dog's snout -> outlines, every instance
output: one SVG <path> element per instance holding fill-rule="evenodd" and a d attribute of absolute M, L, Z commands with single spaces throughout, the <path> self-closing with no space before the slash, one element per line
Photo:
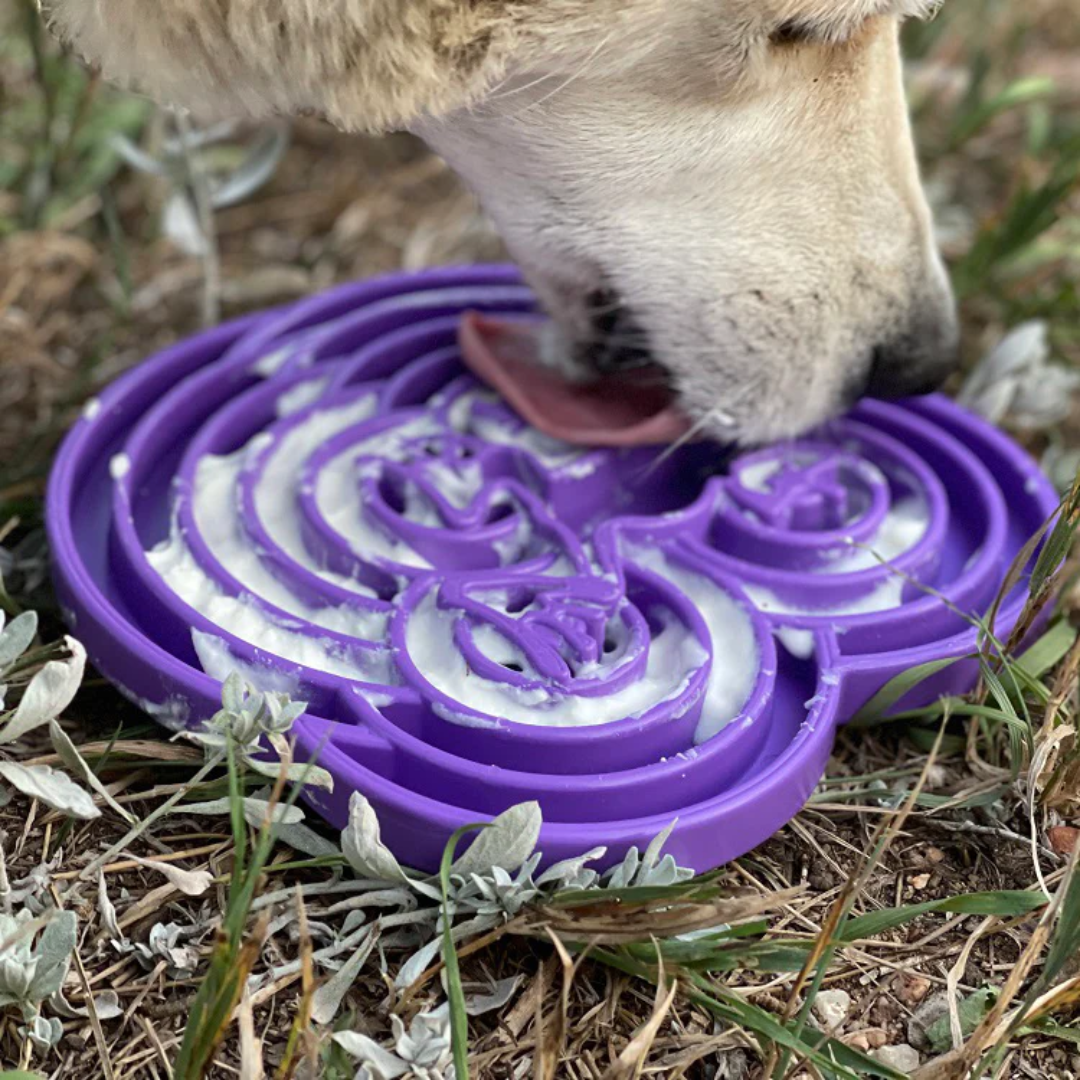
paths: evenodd
<path fill-rule="evenodd" d="M 873 350 L 864 396 L 889 400 L 928 394 L 938 390 L 957 368 L 959 357 L 959 338 L 956 315 L 950 303 L 930 312 L 922 312 L 911 329 L 887 340 Z"/>

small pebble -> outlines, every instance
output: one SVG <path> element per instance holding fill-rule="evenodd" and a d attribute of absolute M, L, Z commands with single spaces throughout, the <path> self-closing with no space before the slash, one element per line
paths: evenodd
<path fill-rule="evenodd" d="M 926 1031 L 940 1018 L 947 1015 L 949 1010 L 947 995 L 943 992 L 929 997 L 916 1009 L 908 1024 L 907 1032 L 909 1042 L 919 1049 L 928 1050 L 932 1047 Z"/>
<path fill-rule="evenodd" d="M 813 1012 L 826 1030 L 838 1030 L 846 1021 L 851 1009 L 851 996 L 843 989 L 822 990 L 816 997 L 813 1004 Z"/>
<path fill-rule="evenodd" d="M 885 1031 L 880 1028 L 866 1028 L 845 1038 L 844 1042 L 853 1048 L 865 1052 L 882 1047 L 888 1042 L 888 1037 Z"/>
<path fill-rule="evenodd" d="M 1058 855 L 1069 856 L 1075 848 L 1080 837 L 1080 829 L 1063 825 L 1054 827 L 1048 830 L 1048 839 L 1051 847 Z"/>
<path fill-rule="evenodd" d="M 889 1067 L 908 1076 L 920 1067 L 920 1055 L 914 1048 L 906 1044 L 890 1045 L 871 1051 L 871 1056 L 881 1064 Z"/>
<path fill-rule="evenodd" d="M 948 781 L 949 777 L 948 770 L 943 766 L 934 764 L 930 766 L 927 771 L 925 787 L 932 790 L 943 787 Z"/>
<path fill-rule="evenodd" d="M 919 1005 L 926 997 L 930 989 L 931 984 L 929 980 L 915 972 L 899 972 L 894 981 L 894 988 L 897 998 L 906 1005 L 913 1007 Z"/>

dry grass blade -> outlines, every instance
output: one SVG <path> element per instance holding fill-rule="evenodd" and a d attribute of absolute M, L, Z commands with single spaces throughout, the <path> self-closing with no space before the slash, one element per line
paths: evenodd
<path fill-rule="evenodd" d="M 539 998 L 537 1004 L 537 1021 L 536 1048 L 533 1065 L 534 1080 L 554 1080 L 558 1072 L 558 1064 L 563 1056 L 569 1024 L 571 989 L 581 961 L 575 963 L 563 943 L 554 932 L 549 931 L 547 935 L 553 946 L 562 972 L 562 980 L 558 1002 L 552 1013 L 545 1016 L 543 1012 L 543 997 Z"/>
<path fill-rule="evenodd" d="M 114 1074 L 108 1044 L 98 1015 L 86 970 L 77 947 L 72 956 L 82 990 L 93 1035 L 101 1066 L 102 1076 L 107 1080 L 114 1080 Z"/>
<path fill-rule="evenodd" d="M 161 742 L 156 740 L 128 739 L 114 742 L 97 740 L 79 744 L 79 750 L 83 757 L 89 759 L 106 756 L 114 766 L 126 758 L 142 759 L 154 764 L 197 764 L 203 760 L 204 754 L 197 748 L 186 744 Z M 61 763 L 61 757 L 54 752 L 27 759 L 26 764 L 42 764 L 55 766 Z"/>
<path fill-rule="evenodd" d="M 240 1061 L 239 1076 L 240 1080 L 264 1080 L 265 1072 L 262 1043 L 256 1034 L 254 1012 L 249 992 L 245 986 L 237 1011 Z"/>
<path fill-rule="evenodd" d="M 828 961 L 837 947 L 841 927 L 849 915 L 853 903 L 865 886 L 870 875 L 915 808 L 937 756 L 948 719 L 947 712 L 938 731 L 934 747 L 929 755 L 919 778 L 903 806 L 898 812 L 879 821 L 870 840 L 868 856 L 853 869 L 832 906 L 807 958 L 790 989 L 783 1015 L 784 1021 L 790 1021 L 799 1010 L 796 1034 L 800 1036 L 809 1017 L 811 1007 L 823 980 Z M 766 1072 L 771 1073 L 776 1060 L 776 1050 L 770 1052 Z M 812 983 L 800 1012 L 799 998 L 808 982 Z M 781 1073 L 786 1071 L 787 1054 L 779 1054 Z"/>
<path fill-rule="evenodd" d="M 639 1029 L 619 1056 L 604 1073 L 603 1080 L 636 1080 L 641 1075 L 644 1065 L 662 1024 L 670 1013 L 678 991 L 678 983 L 674 980 L 665 988 L 666 981 L 661 958 L 659 966 L 653 1012 L 644 1025 Z"/>
<path fill-rule="evenodd" d="M 297 1068 L 298 1054 L 304 1042 L 311 1034 L 312 1005 L 316 987 L 312 955 L 313 949 L 307 914 L 302 893 L 298 886 L 296 895 L 301 957 L 301 995 L 290 1031 L 283 1058 L 275 1074 L 275 1080 L 290 1080 Z"/>
<path fill-rule="evenodd" d="M 676 902 L 670 906 L 658 906 L 664 902 L 655 900 L 639 903 L 600 900 L 586 908 L 540 906 L 511 927 L 515 933 L 543 936 L 553 933 L 566 940 L 601 945 L 615 945 L 649 941 L 654 938 L 667 938 L 724 925 L 736 924 L 779 909 L 795 900 L 804 890 L 793 888 L 766 895 L 755 894 L 739 897 L 729 897 L 705 903 Z"/>

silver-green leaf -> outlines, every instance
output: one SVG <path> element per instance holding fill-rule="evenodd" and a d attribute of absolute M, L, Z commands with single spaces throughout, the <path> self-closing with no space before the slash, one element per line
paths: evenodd
<path fill-rule="evenodd" d="M 0 762 L 0 776 L 26 796 L 38 799 L 51 808 L 81 820 L 92 820 L 101 816 L 100 810 L 96 807 L 90 794 L 80 787 L 65 774 L 44 765 L 23 765 L 12 762 Z"/>

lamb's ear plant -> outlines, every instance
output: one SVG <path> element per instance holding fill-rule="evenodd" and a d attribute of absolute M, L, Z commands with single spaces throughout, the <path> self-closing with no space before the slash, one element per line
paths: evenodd
<path fill-rule="evenodd" d="M 222 707 L 199 729 L 182 732 L 180 737 L 196 742 L 204 748 L 207 760 L 187 783 L 130 828 L 121 839 L 83 868 L 81 876 L 88 880 L 163 816 L 175 812 L 214 816 L 239 816 L 257 828 L 265 818 L 275 825 L 296 826 L 305 819 L 303 812 L 292 799 L 285 803 L 265 800 L 241 793 L 235 800 L 230 786 L 227 797 L 200 802 L 191 797 L 226 761 L 230 752 L 236 757 L 245 774 L 250 771 L 274 778 L 276 786 L 285 782 L 331 788 L 333 784 L 328 773 L 312 763 L 298 764 L 293 762 L 291 749 L 285 735 L 307 705 L 291 701 L 287 695 L 258 692 L 234 672 L 224 683 L 222 689 Z M 262 739 L 269 743 L 276 760 L 269 760 Z"/>
<path fill-rule="evenodd" d="M 106 791 L 58 723 L 58 718 L 71 704 L 83 681 L 87 657 L 83 645 L 72 636 L 48 646 L 35 646 L 39 622 L 35 611 L 23 612 L 8 622 L 0 609 L 0 747 L 8 747 L 47 725 L 53 745 L 64 764 L 126 820 L 131 818 Z M 28 765 L 17 761 L 0 759 L 0 778 L 17 791 L 73 818 L 90 820 L 101 816 L 92 796 L 63 772 L 46 765 Z"/>
<path fill-rule="evenodd" d="M 6 624 L 4 613 L 0 610 L 0 745 L 7 745 L 55 719 L 69 706 L 82 682 L 87 655 L 81 643 L 73 637 L 66 637 L 62 644 L 34 647 L 38 626 L 37 614 L 32 611 L 23 612 Z M 18 702 L 12 706 L 9 700 L 16 697 Z"/>
<path fill-rule="evenodd" d="M 77 919 L 72 911 L 53 911 L 36 919 L 26 908 L 14 915 L 0 914 L 0 1008 L 17 1007 L 25 1021 L 32 1021 L 39 1013 L 41 1006 L 60 991 L 71 965 L 76 942 Z"/>

